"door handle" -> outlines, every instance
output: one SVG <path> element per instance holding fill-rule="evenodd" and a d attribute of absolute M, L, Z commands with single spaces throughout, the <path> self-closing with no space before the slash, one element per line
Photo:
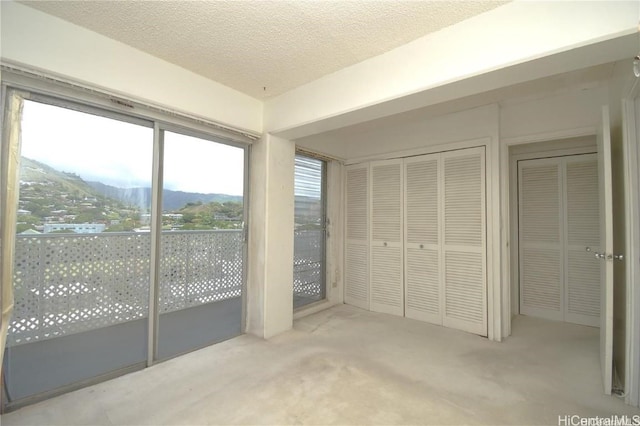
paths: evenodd
<path fill-rule="evenodd" d="M 605 253 L 593 252 L 596 259 L 603 259 L 607 258 L 606 254 Z M 589 246 L 585 247 L 586 252 L 587 252 L 591 253 L 592 251 L 591 247 L 587 247 Z"/>
<path fill-rule="evenodd" d="M 612 260 L 623 261 L 624 259 L 624 255 L 620 254 L 621 255 L 615 255 L 595 252 L 594 255 L 597 259 L 603 259 Z"/>

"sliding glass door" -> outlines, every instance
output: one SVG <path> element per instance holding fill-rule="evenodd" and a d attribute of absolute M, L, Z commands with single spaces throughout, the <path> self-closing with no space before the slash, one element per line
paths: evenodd
<path fill-rule="evenodd" d="M 244 149 L 172 132 L 164 131 L 164 146 L 162 208 L 162 230 L 159 271 L 159 306 L 158 359 L 164 359 L 241 334 L 242 325 L 243 247 L 244 204 L 243 200 L 245 153 Z"/>
<path fill-rule="evenodd" d="M 243 299 L 245 252 L 245 179 L 248 150 L 246 145 L 223 142 L 200 132 L 46 96 L 9 92 L 23 110 L 9 126 L 22 136 L 2 145 L 4 159 L 10 152 L 19 154 L 19 171 L 10 180 L 19 181 L 17 203 L 6 208 L 14 209 L 13 287 L 14 303 L 3 362 L 3 406 L 17 406 L 146 366 L 241 334 L 243 329 Z"/>
<path fill-rule="evenodd" d="M 151 205 L 146 188 L 151 188 L 153 129 L 150 123 L 130 122 L 26 100 L 21 121 L 22 137 L 14 260 L 14 308 L 10 323 L 3 369 L 6 393 L 10 401 L 44 393 L 144 362 L 148 358 L 146 344 L 148 317 L 150 240 L 149 228 L 144 231 L 144 217 L 150 215 Z"/>
<path fill-rule="evenodd" d="M 326 184 L 326 162 L 321 160 L 303 155 L 296 155 L 294 180 L 295 206 L 294 219 L 295 223 L 294 238 L 294 264 L 293 307 L 297 309 L 326 298 L 325 270 L 326 212 L 325 188 Z"/>

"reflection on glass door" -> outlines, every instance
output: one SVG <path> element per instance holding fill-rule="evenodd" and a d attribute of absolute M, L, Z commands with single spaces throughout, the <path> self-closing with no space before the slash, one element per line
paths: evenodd
<path fill-rule="evenodd" d="M 326 298 L 325 271 L 325 241 L 326 237 L 325 226 L 325 177 L 326 163 L 321 160 L 301 155 L 296 155 L 294 175 L 295 209 L 294 218 L 295 222 L 294 239 L 294 272 L 293 305 L 295 309 Z"/>
<path fill-rule="evenodd" d="M 162 211 L 162 227 L 159 272 L 159 314 L 157 359 L 165 359 L 239 335 L 242 331 L 242 303 L 244 238 L 243 234 L 244 200 L 243 202 L 245 153 L 244 149 L 176 133 L 164 131 Z"/>
<path fill-rule="evenodd" d="M 4 362 L 4 386 L 9 403 L 64 387 L 68 385 L 144 363 L 147 357 L 147 342 L 150 242 L 149 230 L 153 128 L 32 101 L 25 101 L 21 123 L 22 139 L 19 180 L 19 202 L 17 214 L 14 273 L 14 310 L 11 318 Z"/>

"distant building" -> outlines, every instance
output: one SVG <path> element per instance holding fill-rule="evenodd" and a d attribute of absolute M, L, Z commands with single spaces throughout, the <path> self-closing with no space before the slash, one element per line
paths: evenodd
<path fill-rule="evenodd" d="M 32 212 L 28 210 L 22 209 L 18 209 L 17 212 L 18 215 L 31 215 Z"/>
<path fill-rule="evenodd" d="M 44 233 L 50 233 L 56 231 L 68 230 L 70 232 L 81 233 L 79 234 L 88 233 L 99 233 L 103 232 L 105 228 L 105 224 L 88 223 L 80 224 L 68 224 L 48 223 L 44 225 Z"/>

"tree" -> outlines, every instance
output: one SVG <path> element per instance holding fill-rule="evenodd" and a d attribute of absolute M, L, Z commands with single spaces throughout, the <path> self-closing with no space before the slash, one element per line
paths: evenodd
<path fill-rule="evenodd" d="M 16 229 L 16 233 L 18 233 L 18 234 L 30 229 L 34 229 L 33 225 L 26 223 L 20 223 L 22 224 L 17 224 Z"/>
<path fill-rule="evenodd" d="M 185 224 L 194 222 L 194 221 L 196 218 L 196 214 L 189 212 L 184 212 L 186 213 L 181 213 L 183 214 L 182 219 Z"/>

